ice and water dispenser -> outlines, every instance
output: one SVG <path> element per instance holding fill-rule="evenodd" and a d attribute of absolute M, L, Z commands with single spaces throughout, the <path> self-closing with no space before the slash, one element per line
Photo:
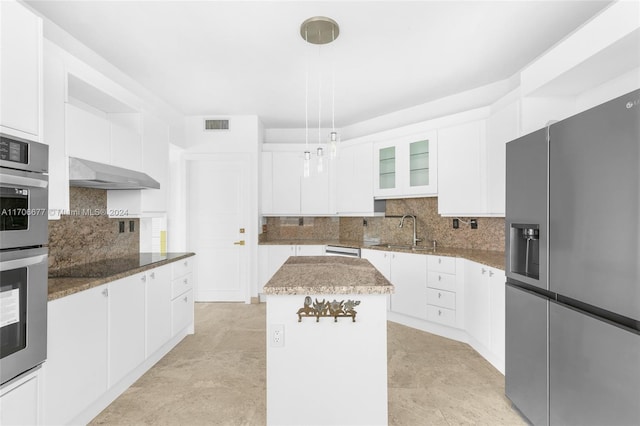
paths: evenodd
<path fill-rule="evenodd" d="M 539 261 L 540 256 L 539 239 L 539 224 L 511 224 L 510 235 L 510 253 L 511 263 L 510 261 L 511 272 L 534 279 L 539 279 L 540 268 Z"/>

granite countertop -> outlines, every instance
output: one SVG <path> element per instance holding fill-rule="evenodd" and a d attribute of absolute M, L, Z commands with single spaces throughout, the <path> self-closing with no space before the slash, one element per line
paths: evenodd
<path fill-rule="evenodd" d="M 271 295 L 299 295 L 322 294 L 390 294 L 394 292 L 394 286 L 366 259 L 326 256 L 304 256 L 300 257 L 290 257 L 264 287 L 264 293 Z"/>
<path fill-rule="evenodd" d="M 361 241 L 337 240 L 335 239 L 307 239 L 303 240 L 287 239 L 281 239 L 277 240 L 261 241 L 260 240 L 259 245 L 330 245 L 346 247 L 360 248 L 364 248 L 364 243 Z"/>
<path fill-rule="evenodd" d="M 414 250 L 398 248 L 388 248 L 377 246 L 363 246 L 362 248 L 387 251 L 413 253 L 437 256 L 459 257 L 499 269 L 505 270 L 505 251 L 497 251 L 466 249 L 446 247 L 439 247 L 435 250 L 431 249 Z"/>
<path fill-rule="evenodd" d="M 141 272 L 195 255 L 195 253 L 140 253 L 135 255 L 82 264 L 63 269 L 49 270 L 48 287 L 48 300 L 50 301 L 82 291 Z"/>
<path fill-rule="evenodd" d="M 400 252 L 429 255 L 456 257 L 464 258 L 473 261 L 492 267 L 503 270 L 505 269 L 505 251 L 498 251 L 482 250 L 447 247 L 439 247 L 435 250 L 428 248 L 417 250 L 406 249 L 394 247 L 390 248 L 379 245 L 373 245 L 359 241 L 329 240 L 274 240 L 260 242 L 260 245 L 331 245 L 396 252 Z"/>

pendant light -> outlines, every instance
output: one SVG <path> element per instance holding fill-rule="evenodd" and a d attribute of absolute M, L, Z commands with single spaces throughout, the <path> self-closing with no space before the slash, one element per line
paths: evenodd
<path fill-rule="evenodd" d="M 306 20 L 301 24 L 300 33 L 303 39 L 309 43 L 319 45 L 319 46 L 333 42 L 339 36 L 339 27 L 337 23 L 329 17 L 317 16 Z M 324 169 L 324 150 L 321 144 L 322 137 L 321 132 L 322 81 L 320 69 L 319 71 L 318 82 L 318 145 L 316 149 L 317 160 L 317 169 L 318 173 L 322 173 Z M 311 153 L 308 146 L 308 90 L 309 68 L 307 62 L 305 78 L 305 141 L 304 164 L 304 176 L 309 178 Z M 332 65 L 332 131 L 330 134 L 330 154 L 331 158 L 335 158 L 337 150 L 337 145 L 338 137 L 335 128 L 335 73 Z M 318 49 L 318 56 L 320 56 L 320 49 Z"/>

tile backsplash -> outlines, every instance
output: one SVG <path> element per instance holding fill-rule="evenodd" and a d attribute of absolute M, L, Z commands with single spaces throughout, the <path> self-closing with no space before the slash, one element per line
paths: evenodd
<path fill-rule="evenodd" d="M 108 258 L 117 258 L 139 253 L 139 219 L 125 218 L 109 218 L 106 213 L 107 207 L 107 190 L 70 187 L 70 211 L 65 215 L 61 215 L 60 220 L 49 220 L 49 268 L 58 269 Z M 120 222 L 124 222 L 124 232 L 120 233 Z M 130 231 L 130 222 L 133 222 L 133 231 Z"/>
<path fill-rule="evenodd" d="M 276 240 L 320 239 L 350 241 L 375 241 L 394 244 L 411 244 L 413 224 L 410 218 L 406 219 L 404 227 L 399 229 L 400 217 L 406 214 L 415 215 L 417 222 L 417 237 L 423 240 L 418 245 L 431 246 L 434 239 L 440 247 L 503 251 L 505 242 L 504 227 L 504 218 L 477 217 L 478 229 L 472 229 L 468 223 L 471 218 L 460 217 L 459 229 L 453 229 L 451 217 L 443 217 L 438 214 L 437 197 L 386 200 L 386 217 L 351 217 L 329 218 L 325 217 L 305 218 L 292 217 L 288 218 L 267 217 L 267 233 L 261 236 L 263 241 Z M 304 226 L 298 225 L 301 219 Z"/>

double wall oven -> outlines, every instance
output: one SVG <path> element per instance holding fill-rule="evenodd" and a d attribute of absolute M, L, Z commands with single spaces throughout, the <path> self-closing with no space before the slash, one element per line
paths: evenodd
<path fill-rule="evenodd" d="M 46 357 L 47 335 L 47 320 L 48 216 L 48 146 L 39 143 L 12 139 L 0 135 L 0 385 L 43 363 Z"/>

